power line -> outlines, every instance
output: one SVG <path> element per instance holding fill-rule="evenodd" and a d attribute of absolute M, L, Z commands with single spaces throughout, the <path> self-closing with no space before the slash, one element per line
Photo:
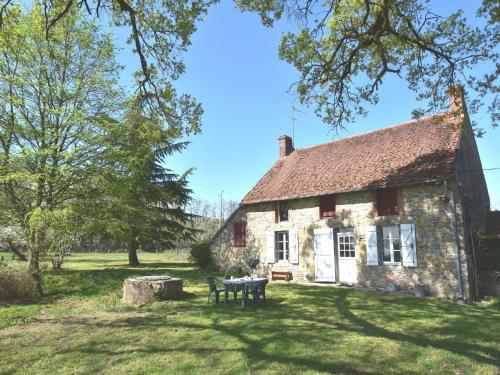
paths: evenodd
<path fill-rule="evenodd" d="M 500 170 L 500 167 L 492 167 L 494 168 L 490 168 L 474 169 L 470 169 L 458 170 L 461 172 L 472 172 L 483 171 L 487 171 Z"/>

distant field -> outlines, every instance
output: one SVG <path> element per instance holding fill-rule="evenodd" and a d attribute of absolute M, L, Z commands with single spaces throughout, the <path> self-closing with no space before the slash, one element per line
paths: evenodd
<path fill-rule="evenodd" d="M 199 269 L 182 254 L 139 254 L 143 267 L 135 269 L 128 268 L 126 254 L 80 254 L 68 256 L 62 271 L 45 275 L 46 299 L 37 304 L 0 305 L 0 374 L 93 374 L 97 373 L 198 374 L 448 374 L 499 374 L 500 358 L 500 311 L 498 303 L 464 306 L 442 301 L 385 295 L 345 289 L 277 283 L 269 285 L 267 306 L 252 308 L 207 304 L 206 272 Z M 148 306 L 132 307 L 121 303 L 122 282 L 129 275 L 165 274 L 185 278 L 184 297 L 181 301 L 158 302 Z"/>

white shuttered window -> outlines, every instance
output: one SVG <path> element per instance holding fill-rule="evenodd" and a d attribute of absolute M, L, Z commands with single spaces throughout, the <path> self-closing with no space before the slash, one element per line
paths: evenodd
<path fill-rule="evenodd" d="M 377 226 L 367 226 L 365 232 L 366 241 L 367 261 L 367 265 L 373 266 L 379 264 L 378 248 L 377 237 Z"/>
<path fill-rule="evenodd" d="M 416 244 L 416 233 L 414 224 L 401 224 L 400 227 L 401 236 L 402 254 L 402 262 L 403 266 L 412 267 L 417 267 Z"/>
<path fill-rule="evenodd" d="M 268 231 L 266 235 L 267 239 L 267 262 L 270 263 L 275 263 L 275 235 L 273 231 Z"/>
<path fill-rule="evenodd" d="M 289 262 L 293 264 L 298 264 L 299 262 L 299 247 L 298 234 L 297 230 L 290 230 L 289 235 Z"/>

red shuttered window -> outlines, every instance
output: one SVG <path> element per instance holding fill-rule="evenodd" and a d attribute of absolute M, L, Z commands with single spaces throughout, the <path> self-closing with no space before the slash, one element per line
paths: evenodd
<path fill-rule="evenodd" d="M 322 218 L 331 217 L 335 217 L 336 209 L 336 200 L 334 195 L 329 195 L 325 196 L 321 196 L 320 199 L 320 217 Z"/>
<path fill-rule="evenodd" d="M 246 222 L 242 221 L 238 222 L 233 223 L 233 230 L 234 246 L 237 247 L 242 247 L 246 246 Z"/>
<path fill-rule="evenodd" d="M 395 215 L 399 213 L 397 198 L 397 188 L 387 188 L 385 189 L 381 189 L 377 191 L 377 210 L 378 216 Z"/>

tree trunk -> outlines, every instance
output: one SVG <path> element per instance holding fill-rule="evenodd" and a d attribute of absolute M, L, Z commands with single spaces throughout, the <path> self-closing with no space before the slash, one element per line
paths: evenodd
<path fill-rule="evenodd" d="M 41 277 L 39 265 L 39 256 L 40 250 L 38 244 L 38 239 L 36 234 L 32 233 L 30 236 L 29 257 L 29 262 L 28 271 L 35 285 L 35 291 L 37 296 L 41 297 L 43 293 Z"/>
<path fill-rule="evenodd" d="M 139 266 L 140 263 L 139 262 L 137 255 L 137 243 L 134 239 L 129 242 L 128 251 L 129 266 L 134 267 Z"/>

